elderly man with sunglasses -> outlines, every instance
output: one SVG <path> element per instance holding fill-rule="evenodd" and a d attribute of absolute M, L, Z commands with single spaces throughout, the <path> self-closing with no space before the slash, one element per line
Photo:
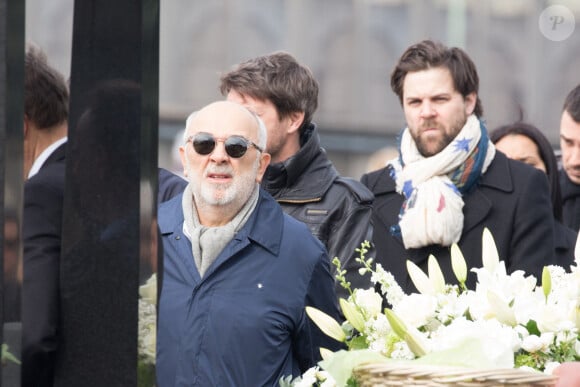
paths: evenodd
<path fill-rule="evenodd" d="M 316 328 L 305 314 L 305 306 L 312 305 L 336 318 L 339 314 L 329 260 L 323 245 L 312 235 L 306 226 L 285 214 L 273 198 L 258 186 L 271 157 L 265 151 L 266 129 L 258 117 L 236 102 L 220 101 L 211 104 L 192 114 L 186 121 L 185 142 L 179 149 L 185 174 L 189 182 L 183 194 L 161 205 L 159 211 L 159 224 L 164 250 L 164 278 L 159 305 L 159 321 L 157 345 L 157 386 L 276 386 L 281 378 L 290 375 L 296 376 L 315 364 L 319 356 L 319 347 L 336 349 L 336 345 Z"/>

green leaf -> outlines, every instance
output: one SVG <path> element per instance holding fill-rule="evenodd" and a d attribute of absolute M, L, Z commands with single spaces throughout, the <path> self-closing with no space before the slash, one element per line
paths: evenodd
<path fill-rule="evenodd" d="M 368 344 L 365 336 L 357 336 L 350 340 L 348 344 L 349 350 L 357 350 L 366 349 L 368 348 Z"/>
<path fill-rule="evenodd" d="M 321 330 L 324 333 L 330 337 L 340 342 L 345 342 L 346 336 L 339 323 L 331 317 L 325 313 L 313 307 L 307 306 L 306 309 L 306 313 L 310 318 Z"/>
<path fill-rule="evenodd" d="M 537 322 L 534 320 L 529 320 L 525 326 L 525 327 L 530 335 L 542 336 L 541 335 L 541 333 L 537 325 Z"/>

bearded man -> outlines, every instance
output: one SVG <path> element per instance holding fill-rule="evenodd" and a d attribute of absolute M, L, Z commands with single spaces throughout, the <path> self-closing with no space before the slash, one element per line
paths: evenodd
<path fill-rule="evenodd" d="M 320 357 L 319 347 L 337 349 L 337 343 L 317 329 L 305 314 L 305 306 L 309 305 L 324 311 L 336 319 L 339 315 L 327 251 L 304 224 L 285 214 L 277 202 L 259 186 L 271 156 L 264 150 L 267 139 L 266 128 L 260 119 L 240 104 L 227 101 L 211 103 L 187 118 L 184 144 L 179 148 L 184 172 L 189 183 L 182 194 L 162 204 L 159 210 L 159 227 L 163 242 L 164 254 L 163 281 L 159 306 L 156 373 L 158 386 L 277 386 L 281 378 L 291 375 L 296 377 L 317 363 Z"/>
<path fill-rule="evenodd" d="M 373 214 L 374 229 L 373 238 L 377 252 L 376 261 L 393 274 L 403 289 L 408 292 L 416 290 L 407 272 L 406 259 L 411 260 L 426 272 L 430 254 L 437 258 L 447 283 L 457 283 L 450 262 L 450 246 L 457 242 L 465 257 L 469 268 L 482 267 L 482 236 L 484 228 L 488 228 L 494 237 L 500 257 L 505 262 L 508 273 L 519 269 L 540 278 L 543 266 L 554 263 L 554 240 L 549 188 L 545 174 L 525 164 L 511 160 L 496 150 L 490 141 L 482 116 L 482 108 L 478 93 L 478 75 L 475 65 L 465 52 L 458 48 L 449 48 L 439 43 L 427 40 L 409 47 L 402 55 L 391 76 L 391 85 L 403 108 L 407 126 L 401 133 L 399 143 L 399 157 L 389 162 L 386 167 L 364 175 L 361 180 L 375 195 Z M 475 273 L 469 272 L 467 286 L 473 288 L 475 284 Z"/>

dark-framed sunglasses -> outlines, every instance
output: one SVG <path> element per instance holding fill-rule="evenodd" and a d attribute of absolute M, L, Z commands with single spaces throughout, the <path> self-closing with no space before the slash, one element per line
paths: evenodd
<path fill-rule="evenodd" d="M 213 152 L 216 146 L 217 142 L 224 142 L 225 150 L 228 155 L 233 158 L 241 158 L 247 151 L 249 146 L 256 148 L 259 152 L 263 152 L 262 148 L 250 140 L 238 135 L 233 135 L 226 138 L 217 138 L 208 133 L 197 133 L 196 135 L 188 137 L 186 142 L 192 142 L 193 147 L 196 152 L 201 155 L 207 155 Z"/>

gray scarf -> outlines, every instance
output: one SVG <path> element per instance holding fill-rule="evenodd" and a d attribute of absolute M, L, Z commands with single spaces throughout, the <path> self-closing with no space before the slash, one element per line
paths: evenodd
<path fill-rule="evenodd" d="M 191 242 L 194 261 L 202 278 L 207 270 L 215 260 L 219 254 L 245 224 L 252 213 L 257 203 L 259 194 L 258 184 L 249 199 L 231 221 L 223 226 L 215 227 L 208 227 L 201 225 L 199 219 L 193 197 L 193 193 L 189 184 L 185 188 L 182 201 L 182 205 L 184 216 L 184 230 Z"/>

